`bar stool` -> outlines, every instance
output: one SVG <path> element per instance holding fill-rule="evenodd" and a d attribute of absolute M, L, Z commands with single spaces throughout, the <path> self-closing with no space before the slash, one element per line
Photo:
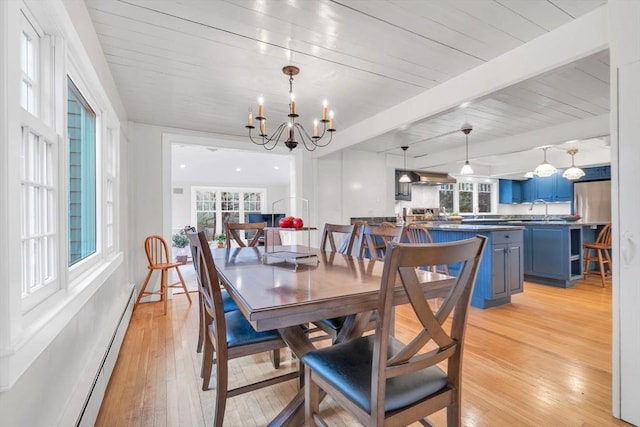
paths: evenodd
<path fill-rule="evenodd" d="M 597 262 L 599 266 L 599 272 L 602 282 L 603 288 L 606 284 L 606 275 L 605 264 L 608 264 L 609 272 L 612 272 L 612 262 L 610 257 L 611 243 L 611 224 L 607 224 L 600 232 L 597 237 L 595 242 L 588 242 L 583 244 L 585 262 L 583 274 L 585 279 L 586 279 L 589 273 L 598 273 L 597 271 L 590 271 L 589 266 L 591 262 Z"/>

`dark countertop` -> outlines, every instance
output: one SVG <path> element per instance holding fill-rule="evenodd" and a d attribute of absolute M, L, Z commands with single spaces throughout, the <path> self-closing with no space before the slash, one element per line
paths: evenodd
<path fill-rule="evenodd" d="M 454 231 L 481 232 L 505 231 L 516 230 L 522 230 L 525 228 L 523 226 L 513 225 L 481 225 L 459 224 L 425 224 L 426 228 L 431 230 Z"/>

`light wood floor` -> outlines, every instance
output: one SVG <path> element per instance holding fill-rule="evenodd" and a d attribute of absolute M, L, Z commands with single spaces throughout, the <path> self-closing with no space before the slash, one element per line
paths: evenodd
<path fill-rule="evenodd" d="M 486 310 L 471 308 L 466 338 L 463 375 L 463 422 L 465 426 L 600 426 L 629 425 L 611 417 L 611 284 L 603 289 L 597 279 L 589 279 L 567 290 L 525 282 L 525 293 L 513 297 L 511 304 Z M 96 426 L 209 426 L 212 422 L 212 405 L 215 389 L 203 393 L 199 376 L 200 356 L 195 350 L 197 335 L 197 304 L 189 306 L 184 295 L 176 295 L 170 303 L 168 314 L 163 317 L 160 303 L 141 304 L 135 311 L 97 421 Z M 295 384 L 291 382 L 228 399 L 225 426 L 264 426 L 295 393 Z M 233 361 L 230 368 L 232 384 L 273 372 L 267 355 Z M 333 426 L 349 426 L 358 424 L 326 398 L 321 407 Z M 402 340 L 402 331 L 412 327 L 399 307 L 397 312 L 396 335 Z M 445 425 L 445 414 L 441 411 L 429 419 L 436 425 Z M 296 369 L 295 361 L 287 360 L 282 369 Z"/>

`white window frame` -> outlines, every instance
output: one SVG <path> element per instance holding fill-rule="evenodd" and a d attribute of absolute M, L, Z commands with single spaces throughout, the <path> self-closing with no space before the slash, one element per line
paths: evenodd
<path fill-rule="evenodd" d="M 13 208 L 0 215 L 9 226 L 0 229 L 4 244 L 0 251 L 3 255 L 1 265 L 5 280 L 0 281 L 0 309 L 5 319 L 0 328 L 0 392 L 11 388 L 69 323 L 123 264 L 124 257 L 119 248 L 119 171 L 120 121 L 79 36 L 59 2 L 9 1 L 0 6 L 0 41 L 7 49 L 0 58 L 0 95 L 4 102 L 0 104 L 0 168 L 8 179 L 0 187 L 0 203 Z M 97 154 L 96 179 L 98 188 L 96 210 L 99 236 L 102 240 L 107 228 L 113 228 L 113 244 L 107 248 L 101 240 L 96 243 L 100 253 L 68 269 L 67 221 L 66 122 L 66 82 L 69 74 L 99 116 L 96 125 Z M 23 273 L 22 246 L 27 236 L 23 236 L 23 215 L 21 211 L 23 185 L 44 187 L 54 191 L 55 216 L 54 223 L 56 244 L 51 254 L 55 259 L 54 274 L 47 274 L 46 286 L 34 286 L 23 296 Z M 20 173 L 20 159 L 24 132 L 34 133 L 55 147 L 51 162 L 54 176 L 51 183 L 44 184 Z M 40 32 L 34 93 L 37 107 L 30 112 L 22 108 L 20 88 L 23 77 L 21 57 L 23 27 L 26 17 L 32 26 Z M 106 156 L 103 140 L 107 133 L 107 127 L 113 130 L 112 158 L 116 158 L 116 165 L 106 175 L 103 163 Z M 102 190 L 106 181 L 113 183 L 113 196 L 106 200 Z M 108 225 L 104 220 L 107 204 L 112 204 L 114 216 Z M 37 218 L 38 214 L 33 212 L 31 218 Z"/>
<path fill-rule="evenodd" d="M 249 211 L 245 211 L 244 206 L 244 200 L 243 195 L 246 193 L 261 193 L 261 203 L 262 207 L 261 212 L 265 212 L 267 200 L 267 189 L 265 188 L 222 187 L 206 186 L 193 186 L 191 189 L 191 222 L 195 227 L 197 224 L 197 198 L 196 196 L 198 191 L 204 191 L 216 193 L 215 205 L 216 227 L 215 234 L 223 233 L 222 215 L 223 211 L 221 209 L 222 202 L 221 197 L 221 193 L 226 192 L 239 193 L 239 218 L 240 222 L 244 222 L 244 214 L 247 212 L 257 212 L 253 210 Z"/>
<path fill-rule="evenodd" d="M 456 176 L 457 184 L 453 185 L 453 212 L 457 212 L 462 215 L 485 214 L 493 214 L 497 213 L 498 207 L 498 180 L 491 178 L 470 177 Z M 471 184 L 473 194 L 472 198 L 473 202 L 473 212 L 460 212 L 459 196 L 460 196 L 459 184 Z M 491 208 L 489 212 L 478 212 L 479 208 L 478 198 L 479 188 L 481 184 L 491 185 Z"/>

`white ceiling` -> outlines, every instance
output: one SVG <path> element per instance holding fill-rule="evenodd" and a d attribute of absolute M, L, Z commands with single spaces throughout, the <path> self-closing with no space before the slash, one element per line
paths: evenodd
<path fill-rule="evenodd" d="M 514 51 L 557 32 L 605 4 L 607 0 L 343 0 L 339 1 L 321 0 L 181 0 L 85 0 L 130 121 L 210 132 L 251 147 L 244 127 L 249 107 L 255 108 L 257 98 L 263 95 L 270 130 L 287 117 L 288 81 L 281 68 L 291 63 L 302 69 L 293 84 L 301 123 L 310 129 L 312 119 L 319 116 L 321 100 L 328 99 L 336 114 L 336 141 L 344 129 L 344 137 L 325 152 L 346 147 L 401 156 L 400 145 L 409 145 L 408 162 L 415 167 L 456 173 L 464 159 L 464 135 L 458 130 L 465 121 L 475 127 L 469 136 L 469 157 L 478 172 L 495 176 L 519 176 L 541 160 L 542 152 L 530 148 L 575 139 L 570 132 L 558 132 L 567 138 L 549 138 L 550 131 L 568 123 L 593 122 L 609 114 L 609 59 L 606 47 L 487 93 L 470 98 L 464 108 L 433 109 L 423 104 L 425 115 L 410 110 L 408 123 L 390 113 L 382 130 L 363 139 L 352 137 L 359 126 L 365 126 L 372 117 L 385 121 L 385 112 L 413 99 L 430 99 L 427 95 L 463 76 L 496 63 Z M 580 149 L 575 163 L 585 165 L 609 162 L 607 135 L 593 131 L 572 144 Z M 568 166 L 570 158 L 563 150 L 549 150 L 549 157 L 557 157 L 558 166 Z M 477 81 L 478 87 L 491 86 L 491 81 Z M 556 52 L 550 44 L 549 57 Z"/>

